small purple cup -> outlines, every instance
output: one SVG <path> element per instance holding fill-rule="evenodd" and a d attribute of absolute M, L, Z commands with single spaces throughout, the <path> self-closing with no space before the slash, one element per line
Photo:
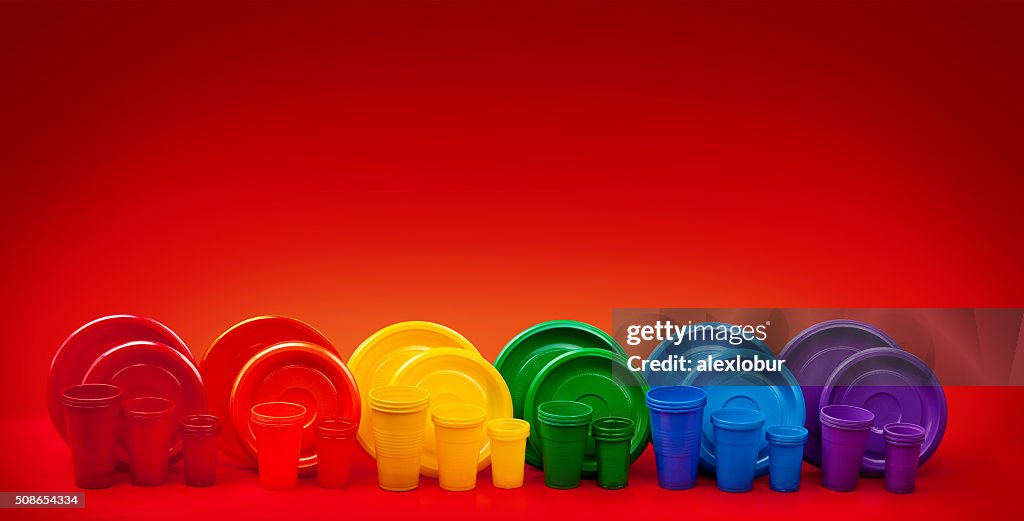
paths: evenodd
<path fill-rule="evenodd" d="M 926 432 L 922 426 L 909 423 L 892 423 L 884 426 L 883 433 L 886 444 L 885 477 L 885 489 L 891 493 L 904 494 L 912 493 L 915 488 L 916 476 L 921 454 L 921 447 L 924 441 Z"/>
<path fill-rule="evenodd" d="M 856 490 L 862 462 L 866 449 L 869 431 L 874 421 L 874 414 L 870 411 L 859 407 L 847 405 L 829 405 L 821 409 L 820 416 L 822 431 L 822 486 L 830 490 L 843 492 Z"/>

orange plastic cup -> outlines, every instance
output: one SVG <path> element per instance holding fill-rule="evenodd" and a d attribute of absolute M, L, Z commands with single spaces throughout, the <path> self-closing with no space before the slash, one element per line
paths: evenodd
<path fill-rule="evenodd" d="M 493 420 L 487 423 L 487 432 L 491 442 L 491 463 L 492 483 L 497 488 L 509 489 L 522 487 L 524 479 L 524 466 L 526 446 L 530 431 L 530 424 L 525 420 L 509 418 Z"/>
<path fill-rule="evenodd" d="M 378 484 L 383 489 L 393 491 L 406 491 L 418 488 L 427 411 L 430 395 L 426 389 L 410 386 L 385 386 L 372 389 L 368 395 L 371 412 L 371 418 L 378 473 Z"/>
<path fill-rule="evenodd" d="M 486 440 L 483 427 L 487 412 L 480 407 L 468 404 L 452 404 L 435 407 L 431 412 L 437 448 L 439 485 L 443 489 L 451 491 L 466 491 L 475 489 L 480 451 Z"/>
<path fill-rule="evenodd" d="M 259 479 L 261 486 L 270 490 L 285 490 L 294 488 L 297 484 L 298 472 L 304 422 L 307 411 L 305 407 L 298 404 L 287 402 L 267 402 L 251 407 L 250 426 L 256 439 Z"/>

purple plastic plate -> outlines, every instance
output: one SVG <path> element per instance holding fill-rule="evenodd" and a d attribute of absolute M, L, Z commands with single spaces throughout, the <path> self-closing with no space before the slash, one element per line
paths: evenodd
<path fill-rule="evenodd" d="M 884 474 L 885 462 L 885 443 L 882 429 L 887 424 L 897 422 L 912 423 L 925 427 L 926 435 L 921 451 L 920 465 L 935 452 L 943 437 L 947 420 L 947 406 L 943 388 L 931 369 L 915 356 L 904 351 L 887 348 L 874 348 L 862 351 L 848 358 L 833 373 L 823 391 L 819 403 L 819 407 L 838 404 L 858 406 L 872 411 L 875 416 L 861 470 L 863 476 L 880 476 Z"/>
<path fill-rule="evenodd" d="M 790 340 L 780 353 L 779 358 L 786 360 L 786 366 L 801 385 L 806 409 L 806 427 L 808 431 L 808 440 L 805 446 L 804 459 L 815 466 L 821 466 L 821 432 L 819 420 L 819 402 L 823 389 L 832 373 L 848 358 L 867 349 L 882 347 L 899 349 L 894 340 L 879 329 L 859 321 L 842 319 L 821 322 L 806 329 Z"/>

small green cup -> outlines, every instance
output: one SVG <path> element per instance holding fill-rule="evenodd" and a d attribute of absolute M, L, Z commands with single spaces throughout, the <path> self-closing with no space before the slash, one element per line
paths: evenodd
<path fill-rule="evenodd" d="M 596 443 L 597 484 L 604 489 L 620 489 L 628 486 L 628 477 L 630 462 L 631 441 L 635 430 L 635 423 L 632 419 L 620 417 L 606 417 L 594 421 L 592 425 L 592 435 Z"/>
<path fill-rule="evenodd" d="M 568 401 L 550 401 L 538 406 L 539 433 L 541 438 L 545 485 L 555 489 L 570 489 L 578 487 L 581 479 L 585 449 L 593 412 L 591 407 L 583 403 Z"/>

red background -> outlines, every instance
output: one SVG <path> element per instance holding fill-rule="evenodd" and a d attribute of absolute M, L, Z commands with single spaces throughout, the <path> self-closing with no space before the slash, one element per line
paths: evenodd
<path fill-rule="evenodd" d="M 72 490 L 69 455 L 46 419 L 43 391 L 50 358 L 67 333 L 97 316 L 124 311 L 154 317 L 181 334 L 198 358 L 217 334 L 241 319 L 270 312 L 295 316 L 321 329 L 346 356 L 370 333 L 392 322 L 417 318 L 442 322 L 467 335 L 490 360 L 513 334 L 538 321 L 573 317 L 609 329 L 612 307 L 761 306 L 1020 306 L 1024 285 L 1021 196 L 1024 71 L 1024 3 L 522 3 L 15 3 L 0 4 L 0 211 L 2 254 L 0 490 Z M 752 495 L 725 495 L 706 479 L 697 491 L 670 493 L 655 488 L 650 453 L 634 468 L 634 486 L 620 492 L 546 490 L 533 470 L 521 491 L 492 491 L 484 473 L 476 493 L 445 494 L 429 479 L 417 493 L 389 494 L 374 489 L 371 461 L 361 461 L 353 490 L 325 492 L 306 479 L 295 493 L 265 493 L 248 471 L 223 469 L 221 484 L 205 491 L 184 488 L 177 473 L 168 486 L 145 490 L 125 484 L 88 494 L 86 511 L 9 511 L 25 517 L 203 517 L 284 515 L 476 518 L 578 513 L 608 516 L 717 514 L 847 518 L 901 514 L 943 518 L 1008 513 L 1022 456 L 1021 389 L 948 388 L 951 416 L 944 446 L 922 471 L 919 493 L 904 498 L 884 493 L 876 480 L 851 495 L 824 491 L 810 472 L 799 495 L 772 494 L 762 480 Z"/>

